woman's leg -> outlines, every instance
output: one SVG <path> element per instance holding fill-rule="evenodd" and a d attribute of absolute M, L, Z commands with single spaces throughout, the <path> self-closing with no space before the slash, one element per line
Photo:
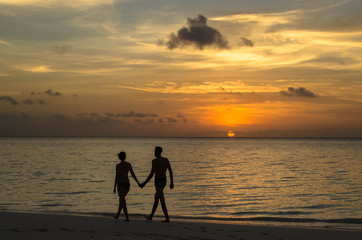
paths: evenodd
<path fill-rule="evenodd" d="M 126 218 L 127 223 L 129 220 L 128 211 L 127 209 L 126 200 L 125 198 L 129 191 L 129 187 L 128 189 L 126 189 L 121 186 L 120 189 L 120 205 L 122 208 Z"/>
<path fill-rule="evenodd" d="M 119 216 L 123 207 L 122 204 L 120 196 L 119 199 L 119 205 L 118 210 L 115 216 L 113 217 L 116 219 L 118 219 Z"/>

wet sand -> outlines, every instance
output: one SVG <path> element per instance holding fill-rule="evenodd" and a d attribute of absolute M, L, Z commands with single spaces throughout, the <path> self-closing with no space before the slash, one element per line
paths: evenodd
<path fill-rule="evenodd" d="M 182 221 L 176 220 L 169 223 L 162 223 L 160 218 L 152 221 L 148 221 L 142 218 L 131 218 L 131 222 L 124 222 L 121 214 L 119 221 L 109 217 L 87 216 L 47 214 L 0 212 L 0 239 L 32 239 L 36 240 L 41 239 L 65 239 L 69 240 L 92 239 L 175 239 L 179 240 L 188 239 L 219 239 L 226 240 L 230 239 L 259 240 L 293 240 L 303 239 L 314 240 L 335 240 L 339 239 L 348 240 L 352 240 L 362 239 L 362 231 L 343 230 L 302 228 L 258 226 L 254 225 L 243 225 Z"/>

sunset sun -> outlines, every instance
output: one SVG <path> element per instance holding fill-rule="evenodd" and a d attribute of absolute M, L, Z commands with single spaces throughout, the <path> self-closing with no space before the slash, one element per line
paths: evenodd
<path fill-rule="evenodd" d="M 234 132 L 230 131 L 226 134 L 228 134 L 228 137 L 234 137 L 235 136 Z"/>

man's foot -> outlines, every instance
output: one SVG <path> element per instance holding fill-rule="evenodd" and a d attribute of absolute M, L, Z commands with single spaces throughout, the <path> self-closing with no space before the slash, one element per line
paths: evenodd
<path fill-rule="evenodd" d="M 127 219 L 126 218 L 125 222 L 129 222 L 131 220 Z"/>
<path fill-rule="evenodd" d="M 170 222 L 170 220 L 168 219 L 165 220 L 161 222 Z"/>
<path fill-rule="evenodd" d="M 114 217 L 113 215 L 113 218 L 118 219 L 119 216 L 115 215 Z"/>
<path fill-rule="evenodd" d="M 151 221 L 152 220 L 152 216 L 147 216 L 145 217 L 146 219 Z"/>

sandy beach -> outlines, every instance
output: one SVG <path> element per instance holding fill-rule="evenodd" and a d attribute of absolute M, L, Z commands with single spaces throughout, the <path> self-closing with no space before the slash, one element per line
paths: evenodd
<path fill-rule="evenodd" d="M 241 225 L 214 223 L 195 222 L 183 221 L 173 221 L 169 223 L 163 223 L 159 220 L 150 221 L 140 218 L 132 218 L 130 222 L 124 222 L 123 218 L 116 220 L 110 217 L 86 216 L 28 213 L 0 212 L 0 239 L 67 239 L 69 240 L 74 239 L 78 240 L 83 239 L 176 239 L 180 240 L 185 239 L 221 239 L 268 240 L 307 239 L 309 240 L 316 239 L 320 240 L 325 239 L 331 240 L 335 239 L 352 240 L 362 239 L 362 231 L 299 228 L 283 227 L 272 227 L 249 225 Z"/>

